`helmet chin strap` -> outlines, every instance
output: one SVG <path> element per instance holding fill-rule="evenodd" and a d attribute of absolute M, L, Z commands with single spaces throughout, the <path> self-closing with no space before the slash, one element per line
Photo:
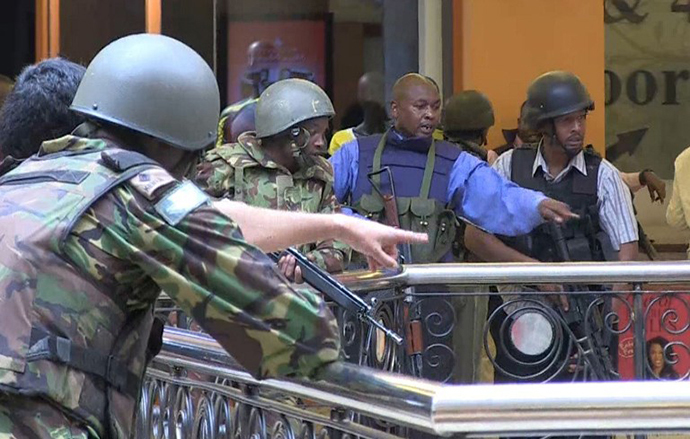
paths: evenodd
<path fill-rule="evenodd" d="M 310 132 L 304 127 L 297 126 L 290 129 L 289 135 L 291 139 L 290 144 L 292 154 L 297 163 L 300 168 L 311 166 L 313 163 L 313 159 L 305 151 L 305 149 L 309 143 L 311 136 Z M 301 134 L 305 133 L 305 139 L 303 143 L 298 143 Z"/>
<path fill-rule="evenodd" d="M 556 134 L 556 129 L 554 120 L 552 118 L 551 123 L 551 131 L 550 138 L 551 136 L 550 143 L 553 145 L 558 145 L 564 152 L 569 159 L 573 158 L 580 152 L 578 151 L 574 152 L 566 148 L 564 144 L 559 140 Z"/>

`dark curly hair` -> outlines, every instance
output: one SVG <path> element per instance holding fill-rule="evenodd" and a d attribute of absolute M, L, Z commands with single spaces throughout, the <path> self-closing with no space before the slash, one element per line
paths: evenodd
<path fill-rule="evenodd" d="M 0 110 L 0 145 L 3 155 L 10 155 L 21 160 L 38 152 L 43 141 L 61 137 L 72 132 L 76 127 L 84 121 L 84 117 L 69 109 L 80 82 L 86 70 L 84 67 L 62 58 L 52 58 L 24 68 Z"/>
<path fill-rule="evenodd" d="M 661 336 L 657 336 L 647 341 L 646 346 L 648 369 L 647 371 L 648 375 L 652 375 L 651 372 L 652 367 L 650 358 L 652 345 L 656 344 L 661 347 L 663 354 L 664 364 L 658 378 L 665 379 L 678 379 L 679 377 L 672 364 L 668 364 L 667 358 L 673 359 L 676 356 L 673 347 L 667 339 Z"/>

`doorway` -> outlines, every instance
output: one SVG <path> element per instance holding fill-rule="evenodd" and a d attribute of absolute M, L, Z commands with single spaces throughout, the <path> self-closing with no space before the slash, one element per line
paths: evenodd
<path fill-rule="evenodd" d="M 35 30 L 35 1 L 19 0 L 0 0 L 0 74 L 13 79 L 19 74 L 23 67 L 34 62 L 36 57 Z"/>

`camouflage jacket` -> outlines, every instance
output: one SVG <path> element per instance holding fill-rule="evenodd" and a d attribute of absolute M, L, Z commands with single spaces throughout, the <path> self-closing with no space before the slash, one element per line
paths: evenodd
<path fill-rule="evenodd" d="M 334 317 L 316 292 L 293 288 L 265 255 L 245 242 L 236 224 L 211 206 L 207 196 L 190 182 L 180 183 L 152 161 L 139 169 L 128 164 L 131 152 L 120 150 L 102 140 L 68 136 L 43 144 L 40 154 L 6 173 L 0 180 L 0 288 L 4 293 L 0 298 L 0 389 L 5 392 L 36 396 L 48 399 L 71 416 L 86 423 L 96 437 L 128 438 L 146 359 L 146 349 L 153 320 L 150 311 L 160 291 L 164 291 L 251 373 L 258 377 L 311 375 L 324 365 L 337 359 L 340 341 Z M 135 378 L 122 387 L 105 377 L 45 356 L 48 344 L 58 338 L 69 343 L 71 349 L 90 359 L 107 356 L 109 370 L 113 364 Z"/>
<path fill-rule="evenodd" d="M 195 178 L 196 183 L 209 194 L 217 198 L 226 197 L 255 206 L 275 209 L 313 213 L 329 213 L 338 212 L 340 208 L 333 191 L 333 169 L 329 162 L 321 157 L 316 157 L 317 162 L 315 166 L 292 173 L 266 156 L 252 133 L 244 133 L 235 144 L 226 144 L 209 151 L 198 168 Z M 303 247 L 301 250 L 321 267 L 332 273 L 342 271 L 349 261 L 351 250 L 346 244 L 330 240 Z"/>

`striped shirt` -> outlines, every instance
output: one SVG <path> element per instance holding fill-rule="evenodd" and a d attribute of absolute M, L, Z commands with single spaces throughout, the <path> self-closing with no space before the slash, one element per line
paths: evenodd
<path fill-rule="evenodd" d="M 634 213 L 630 191 L 623 181 L 617 168 L 603 158 L 598 169 L 597 194 L 600 206 L 599 211 L 601 226 L 610 238 L 613 247 L 617 252 L 622 244 L 638 241 L 638 231 L 636 218 Z M 532 169 L 533 177 L 540 167 L 547 181 L 559 182 L 570 172 L 579 172 L 586 176 L 587 172 L 583 150 L 576 155 L 560 173 L 554 177 L 549 171 L 549 168 L 539 148 Z M 513 149 L 499 156 L 493 165 L 497 172 L 508 179 L 512 180 L 511 170 Z"/>
<path fill-rule="evenodd" d="M 674 163 L 675 171 L 674 175 L 672 195 L 666 213 L 666 220 L 669 225 L 683 231 L 690 230 L 690 148 L 687 148 L 677 157 Z M 687 251 L 690 260 L 690 246 Z"/>

